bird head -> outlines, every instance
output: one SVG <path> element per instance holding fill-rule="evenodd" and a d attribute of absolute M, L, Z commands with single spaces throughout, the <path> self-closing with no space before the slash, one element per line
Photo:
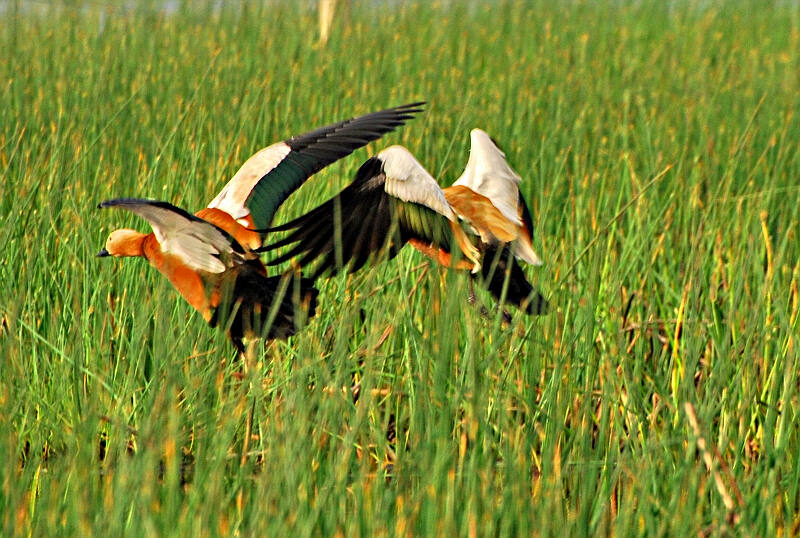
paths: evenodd
<path fill-rule="evenodd" d="M 119 229 L 112 232 L 107 239 L 105 247 L 97 255 L 98 257 L 115 256 L 113 257 L 136 256 L 142 256 L 143 250 L 143 240 L 147 235 L 131 229 Z"/>

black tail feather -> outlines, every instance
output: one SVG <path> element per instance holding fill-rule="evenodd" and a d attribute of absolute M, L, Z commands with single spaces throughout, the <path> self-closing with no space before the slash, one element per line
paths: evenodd
<path fill-rule="evenodd" d="M 528 315 L 542 315 L 547 313 L 549 309 L 548 302 L 533 286 L 527 279 L 524 272 L 514 257 L 509 246 L 505 245 L 502 249 L 492 246 L 488 247 L 484 254 L 480 275 L 476 275 L 482 282 L 483 286 L 499 301 L 502 297 L 504 288 L 508 280 L 505 298 L 506 302 L 524 310 Z"/>
<path fill-rule="evenodd" d="M 223 326 L 229 326 L 229 335 L 234 342 L 244 337 L 260 336 L 269 339 L 284 339 L 294 334 L 303 327 L 306 321 L 316 314 L 318 291 L 314 286 L 314 280 L 292 272 L 269 277 L 258 271 L 247 268 L 241 271 L 229 296 L 235 300 L 222 300 L 210 321 L 212 327 L 224 320 Z"/>

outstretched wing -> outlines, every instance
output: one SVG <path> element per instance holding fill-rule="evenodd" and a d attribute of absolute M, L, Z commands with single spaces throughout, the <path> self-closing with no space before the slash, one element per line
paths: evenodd
<path fill-rule="evenodd" d="M 471 145 L 468 163 L 463 173 L 453 185 L 463 185 L 489 199 L 506 218 L 513 223 L 519 225 L 520 219 L 517 206 L 518 202 L 520 176 L 508 165 L 504 154 L 491 139 L 488 134 L 480 129 L 473 129 L 470 133 Z"/>
<path fill-rule="evenodd" d="M 376 112 L 326 126 L 272 145 L 259 151 L 247 160 L 223 189 L 211 202 L 208 207 L 221 209 L 237 219 L 245 219 L 245 225 L 260 229 L 268 227 L 280 204 L 308 178 L 319 170 L 402 125 L 422 110 L 423 101 Z"/>
<path fill-rule="evenodd" d="M 177 256 L 188 266 L 195 270 L 211 273 L 223 273 L 232 261 L 242 259 L 243 249 L 232 237 L 216 226 L 166 202 L 143 199 L 122 198 L 104 201 L 99 204 L 98 208 L 120 208 L 133 212 L 148 221 L 151 226 L 163 252 Z"/>
<path fill-rule="evenodd" d="M 406 242 L 411 240 L 445 249 L 449 254 L 453 238 L 472 260 L 477 260 L 478 255 L 457 223 L 457 218 L 437 183 L 405 147 L 392 146 L 366 161 L 357 172 L 354 181 L 339 194 L 308 213 L 269 231 L 291 231 L 286 237 L 261 249 L 267 252 L 286 245 L 294 245 L 285 253 L 268 264 L 277 265 L 298 255 L 301 268 L 321 257 L 314 273 L 315 278 L 329 270 L 334 273 L 350 263 L 350 272 L 358 270 L 372 257 L 384 251 L 392 258 Z"/>
<path fill-rule="evenodd" d="M 468 189 L 487 199 L 511 225 L 515 235 L 514 254 L 523 260 L 534 265 L 541 265 L 542 261 L 533 249 L 532 244 L 533 227 L 530 212 L 518 188 L 521 178 L 508 164 L 504 154 L 486 132 L 480 129 L 473 129 L 470 134 L 471 143 L 469 160 L 463 173 L 450 189 Z M 469 219 L 459 211 L 459 215 Z M 480 230 L 483 236 L 485 230 Z M 496 224 L 501 223 L 495 219 Z M 499 238 L 499 234 L 493 233 Z"/>

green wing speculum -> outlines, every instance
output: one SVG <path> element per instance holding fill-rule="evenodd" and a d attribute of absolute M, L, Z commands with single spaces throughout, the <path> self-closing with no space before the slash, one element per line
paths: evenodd
<path fill-rule="evenodd" d="M 450 253 L 452 241 L 452 233 L 450 221 L 438 213 L 427 207 L 417 203 L 395 200 L 398 224 L 404 243 L 411 239 L 416 239 L 443 249 Z"/>

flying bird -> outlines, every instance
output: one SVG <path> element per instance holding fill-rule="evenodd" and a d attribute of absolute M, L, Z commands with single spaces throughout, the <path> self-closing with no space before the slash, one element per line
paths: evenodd
<path fill-rule="evenodd" d="M 547 313 L 547 301 L 528 281 L 519 261 L 523 261 L 534 266 L 540 266 L 544 263 L 532 247 L 533 227 L 531 213 L 519 189 L 520 176 L 508 163 L 504 153 L 497 144 L 485 131 L 475 128 L 470 133 L 470 156 L 464 171 L 452 186 L 444 189 L 446 198 L 462 220 L 466 222 L 479 237 L 483 258 L 481 272 L 483 283 L 496 298 L 501 298 L 505 288 L 505 300 L 531 314 L 535 315 Z"/>
<path fill-rule="evenodd" d="M 420 112 L 424 103 L 418 102 L 369 114 L 333 124 L 274 144 L 259 151 L 247 160 L 209 205 L 193 215 L 167 202 L 143 199 L 121 198 L 104 201 L 97 207 L 125 209 L 145 219 L 152 227 L 153 233 L 144 233 L 129 229 L 120 229 L 112 232 L 99 256 L 143 257 L 169 280 L 192 307 L 199 311 L 210 325 L 226 327 L 230 338 L 239 351 L 244 351 L 243 338 L 283 338 L 295 333 L 302 321 L 297 315 L 298 309 L 304 309 L 310 317 L 315 311 L 317 292 L 312 280 L 290 271 L 269 277 L 266 268 L 259 258 L 257 249 L 262 246 L 262 235 L 254 229 L 268 227 L 279 205 L 308 178 L 319 170 L 400 126 Z"/>
<path fill-rule="evenodd" d="M 443 189 L 405 147 L 393 145 L 366 161 L 357 172 L 354 181 L 336 196 L 304 215 L 268 230 L 289 232 L 284 238 L 262 247 L 258 251 L 270 251 L 290 245 L 288 250 L 267 264 L 276 265 L 296 257 L 299 267 L 306 267 L 318 260 L 312 274 L 316 278 L 326 273 L 335 273 L 346 267 L 351 272 L 357 271 L 369 261 L 381 257 L 393 258 L 406 243 L 444 266 L 468 270 L 483 283 L 493 295 L 523 309 L 531 315 L 546 312 L 546 301 L 528 281 L 518 260 L 534 265 L 543 263 L 532 247 L 533 226 L 530 212 L 518 188 L 520 177 L 507 163 L 505 155 L 484 131 L 475 128 L 471 133 L 470 157 L 463 174 L 451 187 Z"/>

